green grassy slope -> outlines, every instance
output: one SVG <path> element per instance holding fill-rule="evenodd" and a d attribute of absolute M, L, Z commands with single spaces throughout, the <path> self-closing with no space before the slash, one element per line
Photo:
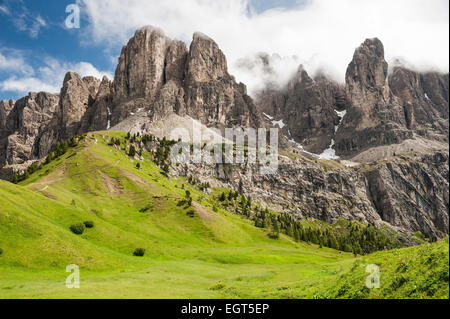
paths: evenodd
<path fill-rule="evenodd" d="M 423 297 L 448 297 L 448 241 L 435 245 L 391 252 L 382 252 L 356 260 L 353 255 L 294 241 L 284 235 L 278 240 L 269 239 L 265 230 L 257 228 L 249 221 L 219 209 L 215 212 L 208 196 L 192 187 L 184 179 L 166 178 L 152 162 L 144 161 L 140 170 L 135 168 L 136 164 L 121 151 L 108 146 L 101 134 L 118 137 L 121 133 L 93 133 L 79 146 L 44 167 L 19 185 L 0 181 L 0 248 L 4 251 L 0 256 L 0 298 L 280 298 L 347 297 Z M 363 295 L 354 293 L 364 285 L 367 274 L 359 269 L 366 263 L 380 262 L 387 274 L 396 274 L 398 265 L 406 257 L 414 270 L 423 263 L 414 258 L 414 254 L 430 258 L 435 264 L 422 264 L 440 275 L 435 278 L 431 275 L 417 278 L 409 267 L 404 273 L 409 286 L 422 282 L 413 294 L 404 288 L 406 284 L 389 288 L 371 291 Z M 69 289 L 65 288 L 66 268 L 70 264 L 77 264 L 81 270 L 81 289 Z M 186 208 L 176 205 L 185 196 L 185 189 L 191 190 L 196 217 L 188 217 Z M 70 225 L 92 220 L 95 226 L 79 236 L 69 230 Z M 132 256 L 135 248 L 146 248 L 146 255 L 141 258 Z M 447 258 L 447 281 L 440 265 Z M 427 286 L 428 280 L 436 289 Z"/>

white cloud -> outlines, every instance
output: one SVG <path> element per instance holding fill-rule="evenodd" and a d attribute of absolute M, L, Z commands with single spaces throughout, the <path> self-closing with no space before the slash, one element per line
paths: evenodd
<path fill-rule="evenodd" d="M 201 31 L 215 39 L 228 57 L 231 73 L 235 74 L 238 80 L 245 80 L 250 87 L 258 87 L 259 78 L 236 67 L 236 62 L 243 57 L 252 56 L 258 52 L 278 53 L 282 57 L 297 56 L 311 74 L 320 69 L 324 69 L 339 81 L 343 81 L 346 69 L 352 58 L 354 50 L 367 38 L 378 37 L 384 42 L 388 60 L 400 56 L 421 69 L 435 68 L 448 72 L 449 64 L 449 27 L 448 0 L 314 0 L 305 5 L 290 9 L 276 9 L 257 14 L 249 8 L 249 0 L 225 0 L 221 1 L 209 0 L 128 0 L 126 4 L 120 0 L 78 0 L 88 16 L 90 23 L 88 36 L 99 43 L 108 44 L 113 47 L 124 44 L 137 28 L 148 24 L 160 27 L 169 35 L 189 43 L 194 32 Z"/>
<path fill-rule="evenodd" d="M 93 76 L 101 79 L 104 75 L 111 79 L 113 77 L 111 73 L 97 70 L 92 64 L 85 62 L 73 63 L 61 62 L 53 58 L 49 57 L 42 62 L 44 65 L 36 70 L 36 76 L 27 76 L 19 77 L 14 75 L 5 80 L 0 83 L 0 91 L 8 91 L 25 94 L 31 91 L 34 92 L 38 92 L 43 91 L 51 93 L 59 93 L 62 86 L 65 74 L 70 71 L 77 72 L 81 77 L 89 76 Z"/>
<path fill-rule="evenodd" d="M 13 73 L 20 73 L 26 75 L 32 75 L 34 72 L 33 68 L 25 62 L 21 52 L 17 50 L 6 50 L 9 52 L 4 54 L 0 51 L 0 71 L 5 71 Z"/>
<path fill-rule="evenodd" d="M 104 76 L 106 76 L 112 80 L 113 76 L 110 72 L 104 71 L 100 71 L 91 64 L 87 62 L 71 63 L 63 62 L 63 63 L 53 58 L 49 57 L 44 60 L 44 66 L 39 68 L 39 72 L 44 79 L 50 79 L 54 78 L 57 84 L 61 87 L 65 74 L 70 71 L 78 73 L 82 77 L 89 76 L 93 76 L 100 79 Z"/>
<path fill-rule="evenodd" d="M 7 15 L 10 15 L 10 13 L 9 9 L 5 6 L 0 5 L 0 12 L 1 12 Z"/>
<path fill-rule="evenodd" d="M 36 92 L 41 92 L 41 91 L 53 93 L 58 93 L 60 89 L 56 86 L 46 83 L 39 79 L 31 77 L 18 78 L 14 76 L 4 81 L 0 82 L 0 87 L 2 91 L 8 91 L 21 93 Z"/>
<path fill-rule="evenodd" d="M 34 39 L 38 38 L 41 28 L 46 27 L 47 23 L 41 15 L 33 16 L 30 14 L 26 8 L 24 8 L 22 13 L 14 17 L 13 21 L 15 25 L 20 31 L 27 32 Z"/>

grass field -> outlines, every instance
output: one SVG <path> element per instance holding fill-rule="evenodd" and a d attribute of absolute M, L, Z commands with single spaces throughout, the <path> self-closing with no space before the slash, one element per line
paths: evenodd
<path fill-rule="evenodd" d="M 265 230 L 256 227 L 249 221 L 220 209 L 213 210 L 213 200 L 190 185 L 184 179 L 166 178 L 152 162 L 146 160 L 138 170 L 135 163 L 120 150 L 110 147 L 103 138 L 103 134 L 119 137 L 121 133 L 104 133 L 89 134 L 83 143 L 41 169 L 19 185 L 0 181 L 0 247 L 3 252 L 0 256 L 0 298 L 280 298 L 448 298 L 448 240 L 432 245 L 379 253 L 357 258 L 350 254 L 295 241 L 284 236 L 277 240 L 270 239 Z M 370 290 L 365 288 L 367 275 L 364 268 L 370 264 L 378 264 L 381 272 L 381 288 Z M 66 265 L 75 264 L 80 267 L 81 289 L 67 289 L 66 284 Z M 176 204 L 185 197 L 185 190 L 191 191 L 194 202 L 195 217 L 189 217 L 185 208 Z M 94 221 L 94 228 L 86 229 L 82 235 L 75 235 L 69 229 L 72 224 Z M 136 248 L 145 248 L 145 257 L 136 257 L 132 255 Z"/>

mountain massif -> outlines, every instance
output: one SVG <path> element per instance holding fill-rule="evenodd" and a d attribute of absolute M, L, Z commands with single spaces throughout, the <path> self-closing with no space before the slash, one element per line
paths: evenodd
<path fill-rule="evenodd" d="M 255 165 L 190 164 L 183 168 L 172 165 L 171 174 L 182 174 L 181 170 L 221 186 L 237 189 L 241 186 L 245 195 L 281 213 L 289 214 L 299 219 L 314 218 L 332 223 L 342 218 L 380 225 L 385 223 L 402 232 L 420 232 L 428 237 L 441 238 L 449 233 L 449 156 L 448 147 L 449 121 L 449 74 L 423 73 L 397 66 L 390 70 L 384 56 L 384 46 L 379 39 L 367 39 L 356 51 L 346 73 L 345 84 L 337 83 L 320 74 L 312 78 L 302 65 L 285 88 L 270 84 L 251 98 L 245 86 L 229 74 L 225 56 L 214 41 L 205 35 L 196 32 L 188 50 L 185 43 L 168 38 L 161 30 L 146 26 L 136 32 L 121 52 L 113 82 L 106 78 L 101 80 L 72 73 L 66 75 L 60 94 L 31 93 L 19 101 L 0 101 L 0 178 L 11 180 L 14 172 L 23 170 L 35 161 L 42 160 L 55 146 L 58 141 L 64 141 L 77 134 L 94 131 L 117 130 L 146 133 L 170 115 L 198 120 L 205 126 L 221 129 L 232 127 L 255 128 L 277 126 L 282 128 L 279 172 L 274 175 L 259 175 Z M 330 161 L 317 154 L 334 153 Z"/>

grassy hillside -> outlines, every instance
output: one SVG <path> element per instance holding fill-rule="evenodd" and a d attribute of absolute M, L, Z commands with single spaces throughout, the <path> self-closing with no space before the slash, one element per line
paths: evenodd
<path fill-rule="evenodd" d="M 77 146 L 40 169 L 18 185 L 0 181 L 0 298 L 309 298 L 448 297 L 448 240 L 432 246 L 378 253 L 359 259 L 350 254 L 295 241 L 283 235 L 277 240 L 268 238 L 266 230 L 254 227 L 254 223 L 216 207 L 211 196 L 204 194 L 181 178 L 165 177 L 162 171 L 150 161 L 142 161 L 140 169 L 121 149 L 108 146 L 103 134 L 116 137 L 123 137 L 121 133 L 93 133 Z M 367 292 L 363 289 L 367 275 L 364 271 L 366 263 L 379 263 L 382 274 L 382 288 Z M 70 264 L 77 264 L 81 270 L 81 289 L 69 289 L 65 288 L 66 268 Z M 78 236 L 71 232 L 70 225 L 91 221 L 95 225 Z M 186 198 L 186 190 L 190 191 L 193 201 L 191 209 L 178 204 Z M 145 257 L 136 257 L 132 254 L 138 247 L 146 250 Z M 406 262 L 403 278 L 397 279 L 398 268 Z M 188 214 L 191 210 L 196 211 L 192 217 Z"/>

